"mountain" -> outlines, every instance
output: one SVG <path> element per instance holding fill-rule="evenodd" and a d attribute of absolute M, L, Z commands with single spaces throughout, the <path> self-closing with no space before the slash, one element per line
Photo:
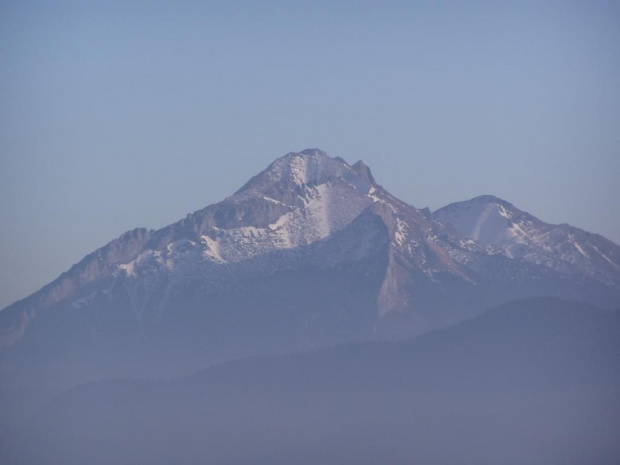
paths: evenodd
<path fill-rule="evenodd" d="M 476 464 L 487 463 L 545 465 L 594 463 L 608 465 L 620 462 L 620 313 L 547 297 L 509 303 L 466 322 L 404 342 L 351 344 L 298 355 L 247 359 L 224 364 L 172 382 L 114 380 L 87 385 L 65 392 L 17 431 L 0 438 L 0 462 L 16 464 L 199 463 L 239 465 L 282 464 L 343 464 Z"/>
<path fill-rule="evenodd" d="M 432 214 L 435 219 L 452 225 L 461 236 L 487 246 L 490 254 L 499 254 L 535 265 L 542 265 L 580 280 L 594 279 L 611 286 L 619 287 L 620 249 L 616 244 L 597 234 L 593 234 L 567 224 L 555 225 L 547 223 L 526 212 L 520 210 L 510 203 L 494 196 L 484 195 L 467 201 L 454 203 L 440 209 Z"/>
<path fill-rule="evenodd" d="M 361 161 L 351 165 L 314 148 L 281 156 L 229 198 L 191 214 L 176 223 L 156 231 L 141 229 L 130 231 L 91 254 L 44 288 L 0 312 L 0 372 L 4 383 L 32 386 L 67 386 L 113 376 L 179 376 L 215 363 L 249 355 L 284 353 L 347 341 L 404 338 L 467 319 L 494 305 L 523 297 L 553 295 L 613 309 L 620 303 L 619 246 L 574 228 L 546 225 L 502 202 L 495 210 L 511 215 L 510 232 L 518 226 L 524 231 L 523 242 L 512 243 L 493 227 L 491 207 L 468 208 L 451 205 L 432 214 L 395 198 L 375 181 L 370 169 Z M 574 257 L 566 252 L 582 248 L 584 253 Z M 480 227 L 466 228 L 481 218 Z"/>

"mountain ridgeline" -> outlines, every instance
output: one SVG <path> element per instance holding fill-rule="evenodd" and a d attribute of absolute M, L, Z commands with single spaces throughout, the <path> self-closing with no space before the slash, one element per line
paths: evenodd
<path fill-rule="evenodd" d="M 157 231 L 136 228 L 89 255 L 40 291 L 0 311 L 0 370 L 4 384 L 24 386 L 69 386 L 96 379 L 131 376 L 167 377 L 185 375 L 206 366 L 244 356 L 287 353 L 354 340 L 392 340 L 406 338 L 472 318 L 485 309 L 516 299 L 546 295 L 570 299 L 609 309 L 620 307 L 620 247 L 603 237 L 566 225 L 551 225 L 498 198 L 486 196 L 452 204 L 434 212 L 416 208 L 396 198 L 375 181 L 370 169 L 361 161 L 350 165 L 340 158 L 332 158 L 316 148 L 280 157 L 231 196 Z"/>

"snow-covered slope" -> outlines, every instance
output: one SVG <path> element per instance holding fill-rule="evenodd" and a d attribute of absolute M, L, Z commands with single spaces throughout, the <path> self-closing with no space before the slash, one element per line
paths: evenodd
<path fill-rule="evenodd" d="M 504 245 L 527 244 L 530 234 L 543 224 L 540 220 L 515 208 L 512 204 L 493 196 L 487 195 L 478 197 L 466 202 L 454 203 L 442 208 L 434 213 L 434 217 L 439 220 L 450 223 L 463 236 L 487 245 Z"/>
<path fill-rule="evenodd" d="M 557 225 L 549 224 L 503 200 L 493 196 L 485 195 L 466 201 L 454 203 L 440 209 L 432 214 L 435 219 L 453 226 L 459 234 L 487 246 L 489 254 L 501 254 L 512 259 L 518 259 L 563 274 L 573 275 L 579 279 L 592 279 L 611 286 L 620 287 L 620 247 L 600 235 L 590 233 L 566 224 Z"/>

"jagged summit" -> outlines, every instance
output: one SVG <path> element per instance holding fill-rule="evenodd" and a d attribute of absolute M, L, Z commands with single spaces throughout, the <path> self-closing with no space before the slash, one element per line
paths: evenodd
<path fill-rule="evenodd" d="M 362 160 L 357 161 L 351 168 L 366 180 L 371 183 L 375 183 L 375 181 L 370 169 Z"/>
<path fill-rule="evenodd" d="M 326 157 L 330 158 L 329 157 L 326 152 L 323 151 L 317 148 L 309 148 L 303 150 L 298 153 L 301 155 L 311 156 Z M 294 154 L 296 153 L 291 153 Z"/>
<path fill-rule="evenodd" d="M 314 186 L 333 181 L 343 180 L 358 189 L 367 192 L 374 181 L 366 172 L 361 172 L 353 168 L 340 157 L 332 158 L 319 149 L 307 149 L 300 152 L 291 152 L 277 159 L 263 171 L 248 181 L 236 194 L 248 191 L 260 192 L 289 190 L 307 185 Z"/>

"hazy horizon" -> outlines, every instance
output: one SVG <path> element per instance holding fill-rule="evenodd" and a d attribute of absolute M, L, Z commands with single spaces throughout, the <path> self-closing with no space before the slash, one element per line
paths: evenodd
<path fill-rule="evenodd" d="M 620 243 L 620 156 L 620 89 L 617 84 L 620 68 L 620 9 L 615 2 L 554 2 L 511 5 L 486 2 L 439 4 L 432 2 L 353 3 L 290 5 L 284 2 L 198 3 L 171 4 L 144 2 L 88 4 L 4 1 L 0 9 L 0 48 L 5 66 L 0 74 L 0 112 L 1 186 L 0 308 L 29 295 L 93 251 L 133 227 L 160 228 L 232 193 L 279 156 L 315 146 L 352 164 L 360 158 L 370 166 L 379 184 L 401 199 L 418 207 L 436 208 L 483 194 L 497 195 L 549 223 L 568 223 Z"/>

